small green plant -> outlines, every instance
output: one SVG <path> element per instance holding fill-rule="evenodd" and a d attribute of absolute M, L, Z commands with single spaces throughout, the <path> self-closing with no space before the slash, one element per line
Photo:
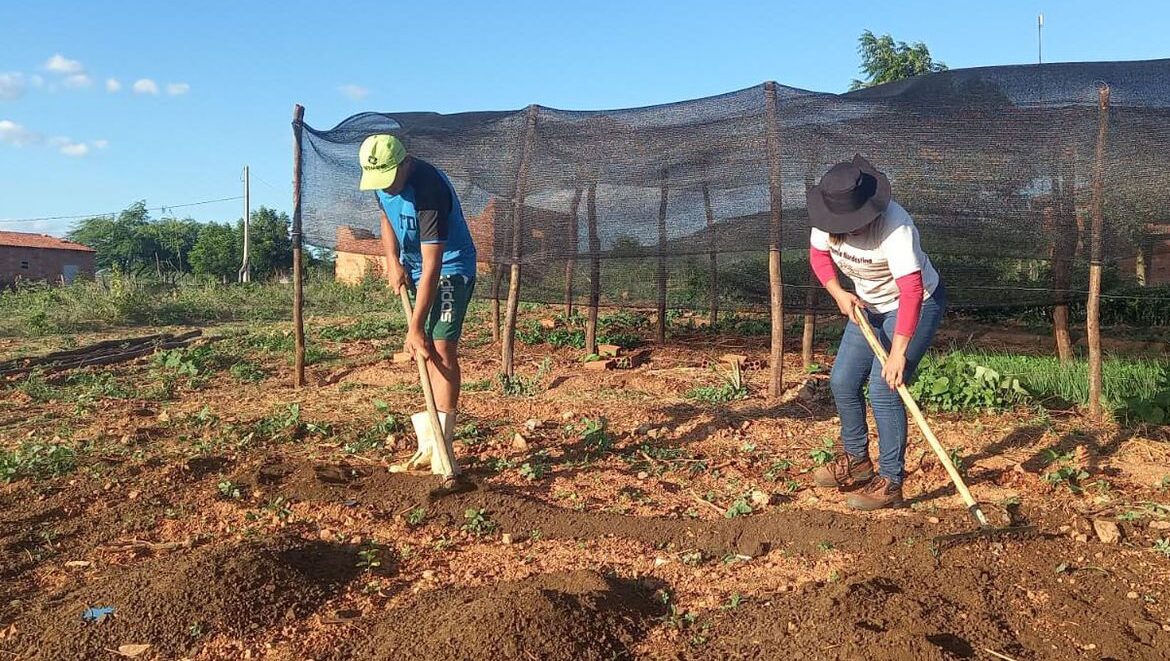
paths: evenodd
<path fill-rule="evenodd" d="M 0 481 L 8 483 L 23 477 L 38 479 L 45 479 L 70 473 L 77 467 L 77 451 L 66 445 L 57 442 L 47 443 L 36 441 L 27 441 L 16 449 L 10 450 L 0 449 Z"/>
<path fill-rule="evenodd" d="M 1081 490 L 1080 482 L 1089 477 L 1089 473 L 1074 466 L 1064 466 L 1059 468 L 1048 471 L 1043 474 L 1043 479 L 1054 487 L 1063 484 L 1072 491 L 1076 492 Z"/>
<path fill-rule="evenodd" d="M 818 467 L 830 462 L 835 455 L 835 442 L 830 438 L 823 438 L 821 446 L 814 449 L 810 452 L 810 456 Z"/>
<path fill-rule="evenodd" d="M 727 601 L 720 607 L 724 610 L 734 610 L 739 608 L 745 600 L 740 593 L 736 592 L 730 595 Z"/>
<path fill-rule="evenodd" d="M 382 565 L 381 558 L 381 548 L 372 540 L 365 544 L 358 552 L 358 558 L 357 567 L 362 570 L 368 572 L 372 571 Z"/>
<path fill-rule="evenodd" d="M 281 496 L 277 496 L 263 507 L 279 520 L 285 522 L 289 521 L 293 517 L 293 512 L 287 499 Z"/>
<path fill-rule="evenodd" d="M 600 418 L 582 418 L 580 428 L 576 430 L 581 437 L 584 448 L 592 455 L 606 454 L 613 451 L 613 440 L 608 431 L 608 419 Z"/>
<path fill-rule="evenodd" d="M 816 546 L 817 550 L 823 553 L 827 553 L 834 550 L 834 546 L 831 542 L 827 541 L 819 541 Z"/>
<path fill-rule="evenodd" d="M 792 462 L 786 459 L 780 459 L 772 462 L 763 475 L 766 480 L 773 482 L 780 480 L 793 466 Z"/>
<path fill-rule="evenodd" d="M 231 500 L 242 500 L 242 488 L 236 483 L 226 479 L 218 482 L 217 489 L 222 497 Z"/>
<path fill-rule="evenodd" d="M 680 554 L 679 559 L 684 565 L 694 567 L 703 563 L 706 559 L 702 551 L 698 550 L 694 550 Z"/>
<path fill-rule="evenodd" d="M 411 527 L 416 527 L 422 524 L 427 517 L 427 512 L 425 508 L 417 506 L 409 511 L 406 516 L 406 524 Z"/>
<path fill-rule="evenodd" d="M 737 362 L 733 362 L 730 373 L 722 377 L 723 382 L 716 386 L 702 386 L 690 390 L 684 395 L 688 398 L 710 404 L 718 404 L 747 398 L 749 393 L 743 382 L 740 367 Z"/>
<path fill-rule="evenodd" d="M 1160 538 L 1153 543 L 1153 550 L 1162 555 L 1170 559 L 1170 538 Z"/>
<path fill-rule="evenodd" d="M 267 377 L 267 372 L 261 368 L 258 364 L 250 361 L 241 361 L 232 365 L 229 371 L 232 377 L 239 381 L 243 382 L 254 383 L 262 381 Z"/>
<path fill-rule="evenodd" d="M 928 357 L 918 368 L 914 382 L 910 387 L 911 393 L 919 403 L 939 410 L 956 412 L 963 411 L 999 410 L 1025 403 L 1029 398 L 1029 394 L 1016 377 L 1005 375 L 980 363 L 974 359 L 958 355 L 949 355 L 939 359 Z"/>
<path fill-rule="evenodd" d="M 734 518 L 751 514 L 753 510 L 746 498 L 742 497 L 733 502 L 731 506 L 724 513 L 725 518 Z"/>
<path fill-rule="evenodd" d="M 204 636 L 204 623 L 197 621 L 188 626 L 188 635 L 192 638 L 198 638 Z"/>
<path fill-rule="evenodd" d="M 486 510 L 475 508 L 470 508 L 465 511 L 464 515 L 466 523 L 462 527 L 462 529 L 475 535 L 480 537 L 488 535 L 495 531 L 497 526 L 488 516 Z"/>
<path fill-rule="evenodd" d="M 548 471 L 548 464 L 539 458 L 532 458 L 534 459 L 521 465 L 519 472 L 521 476 L 530 481 L 538 481 L 544 478 Z"/>
<path fill-rule="evenodd" d="M 491 390 L 493 383 L 492 379 L 488 378 L 485 378 L 476 380 L 463 382 L 461 386 L 461 391 L 468 392 L 485 392 Z"/>
<path fill-rule="evenodd" d="M 952 464 L 961 476 L 966 476 L 967 470 L 963 456 L 963 448 L 953 448 L 947 452 Z"/>
<path fill-rule="evenodd" d="M 539 393 L 544 379 L 552 368 L 551 358 L 545 358 L 538 367 L 533 377 L 525 377 L 518 374 L 511 376 L 501 373 L 499 379 L 502 393 L 507 396 L 520 397 L 532 397 Z"/>

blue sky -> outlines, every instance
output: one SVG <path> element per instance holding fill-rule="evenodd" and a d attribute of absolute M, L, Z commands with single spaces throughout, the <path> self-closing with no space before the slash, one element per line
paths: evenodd
<path fill-rule="evenodd" d="M 985 0 L 974 4 L 934 1 L 740 2 L 609 2 L 360 1 L 354 2 L 91 2 L 60 0 L 52 3 L 0 2 L 0 220 L 114 211 L 142 198 L 153 208 L 239 195 L 242 166 L 251 165 L 253 206 L 290 207 L 292 105 L 303 103 L 308 124 L 325 128 L 358 111 L 428 110 L 442 112 L 519 108 L 533 102 L 560 108 L 587 109 L 639 106 L 716 94 L 769 80 L 817 91 L 844 91 L 857 72 L 856 38 L 865 29 L 928 44 L 933 54 L 953 68 L 1036 61 L 1036 14 L 1045 13 L 1044 61 L 1130 60 L 1165 57 L 1169 18 L 1162 3 L 1151 1 L 1058 1 Z M 242 202 L 232 201 L 174 210 L 204 221 L 239 218 Z M 71 220 L 0 223 L 0 229 L 63 233 Z"/>

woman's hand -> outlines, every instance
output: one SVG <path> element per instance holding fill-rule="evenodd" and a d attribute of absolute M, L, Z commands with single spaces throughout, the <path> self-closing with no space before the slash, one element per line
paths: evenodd
<path fill-rule="evenodd" d="M 841 291 L 833 295 L 841 313 L 852 321 L 854 313 L 854 308 L 859 307 L 864 308 L 864 305 L 856 295 L 848 291 L 842 289 Z"/>
<path fill-rule="evenodd" d="M 906 364 L 905 353 L 894 350 L 889 354 L 882 371 L 882 377 L 889 386 L 891 390 L 896 390 L 904 384 L 904 375 Z"/>

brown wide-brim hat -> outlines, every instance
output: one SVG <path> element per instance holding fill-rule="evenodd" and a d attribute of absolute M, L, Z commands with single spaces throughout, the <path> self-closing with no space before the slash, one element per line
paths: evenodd
<path fill-rule="evenodd" d="M 809 189 L 807 196 L 807 206 L 810 222 L 813 227 L 831 234 L 840 234 L 852 232 L 862 228 L 876 220 L 886 209 L 891 199 L 891 185 L 887 176 L 875 168 L 858 153 L 852 160 L 836 164 L 825 173 L 818 184 Z"/>

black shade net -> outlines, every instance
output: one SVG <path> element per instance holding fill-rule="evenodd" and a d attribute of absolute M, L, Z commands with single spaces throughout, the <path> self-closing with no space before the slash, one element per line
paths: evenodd
<path fill-rule="evenodd" d="M 665 269 L 668 306 L 707 310 L 713 295 L 721 309 L 758 309 L 768 306 L 768 261 L 774 202 L 778 208 L 786 308 L 803 310 L 812 281 L 807 260 L 808 232 L 805 192 L 832 164 L 860 152 L 891 178 L 895 197 L 915 218 L 924 246 L 947 283 L 954 306 L 965 307 L 1046 305 L 1083 297 L 1092 244 L 1095 191 L 1099 191 L 1101 227 L 1099 259 L 1121 274 L 1134 274 L 1133 259 L 1141 246 L 1163 241 L 1170 220 L 1170 61 L 1031 65 L 952 70 L 837 96 L 766 84 L 718 96 L 643 108 L 601 111 L 566 111 L 538 106 L 512 111 L 442 114 L 419 112 L 358 114 L 325 131 L 303 126 L 301 215 L 304 239 L 311 245 L 376 255 L 376 242 L 350 240 L 378 234 L 379 209 L 372 193 L 358 191 L 358 147 L 367 135 L 386 131 L 400 136 L 411 153 L 445 169 L 457 189 L 485 270 L 522 263 L 522 301 L 586 303 L 595 271 L 601 304 L 650 307 L 658 298 L 660 270 Z M 1104 140 L 1100 140 L 1099 88 L 1111 90 Z M 479 286 L 476 293 L 491 296 L 493 287 Z"/>

